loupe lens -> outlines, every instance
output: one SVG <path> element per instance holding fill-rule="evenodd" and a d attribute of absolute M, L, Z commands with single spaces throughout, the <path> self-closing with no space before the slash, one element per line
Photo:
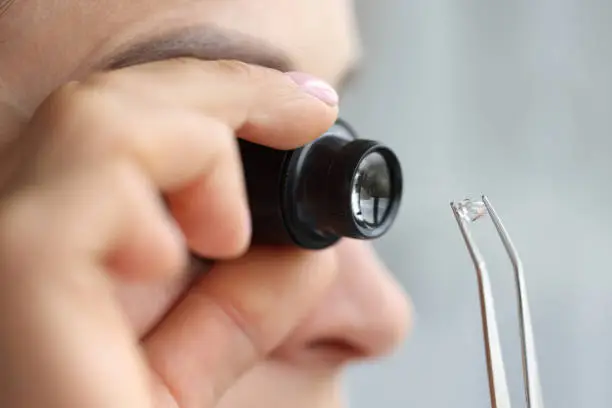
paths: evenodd
<path fill-rule="evenodd" d="M 364 227 L 369 228 L 377 228 L 385 222 L 390 205 L 390 200 L 392 200 L 391 175 L 387 162 L 383 156 L 377 152 L 372 152 L 365 157 L 359 164 L 355 176 L 352 189 L 351 206 L 355 220 Z"/>
<path fill-rule="evenodd" d="M 331 215 L 326 220 L 331 229 L 340 236 L 360 239 L 375 239 L 385 234 L 394 222 L 401 201 L 402 191 L 402 178 L 400 164 L 397 157 L 390 149 L 379 143 L 372 140 L 356 139 L 346 144 L 335 156 L 327 179 L 329 196 L 326 209 Z"/>

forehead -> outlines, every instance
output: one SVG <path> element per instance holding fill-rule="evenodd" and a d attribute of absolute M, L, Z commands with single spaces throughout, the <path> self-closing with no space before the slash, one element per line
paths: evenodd
<path fill-rule="evenodd" d="M 317 75 L 333 83 L 339 81 L 358 55 L 357 33 L 354 22 L 352 2 L 348 0 L 125 0 L 74 0 L 70 1 L 28 0 L 7 0 L 12 3 L 0 18 L 0 77 L 5 83 L 46 88 L 54 81 L 62 81 L 83 73 L 117 50 L 167 31 L 192 26 L 212 25 L 223 29 L 225 33 L 234 33 L 244 38 L 252 38 L 255 44 L 265 44 L 281 53 L 293 62 L 294 68 Z M 0 11 L 4 0 L 0 0 Z"/>

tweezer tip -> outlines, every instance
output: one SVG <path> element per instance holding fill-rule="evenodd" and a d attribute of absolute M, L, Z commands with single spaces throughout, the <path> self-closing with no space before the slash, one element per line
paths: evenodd
<path fill-rule="evenodd" d="M 524 280 L 520 258 L 498 216 L 488 198 L 486 194 L 481 194 L 482 203 L 486 208 L 494 224 L 513 265 L 516 279 L 519 308 L 519 321 L 521 333 L 521 346 L 523 358 L 523 375 L 527 406 L 531 408 L 543 408 L 542 394 L 537 363 L 530 312 L 527 300 L 527 294 L 524 286 Z M 510 404 L 502 358 L 500 352 L 501 347 L 496 329 L 487 331 L 495 326 L 496 317 L 492 311 L 491 327 L 485 323 L 485 336 L 487 340 L 487 363 L 490 369 L 489 374 L 490 384 L 494 407 L 509 407 Z M 486 277 L 487 273 L 484 267 L 479 268 L 480 262 L 484 263 L 477 251 L 476 247 L 468 236 L 466 242 L 477 269 L 481 275 Z M 455 203 L 451 201 L 451 206 L 456 217 L 459 217 Z M 481 296 L 481 302 L 486 310 L 490 306 L 483 302 L 487 299 Z M 466 238 L 464 223 L 460 223 L 460 227 Z M 483 315 L 483 321 L 487 321 L 487 311 Z"/>

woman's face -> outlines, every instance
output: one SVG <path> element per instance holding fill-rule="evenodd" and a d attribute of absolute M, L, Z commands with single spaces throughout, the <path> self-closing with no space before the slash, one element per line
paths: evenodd
<path fill-rule="evenodd" d="M 284 70 L 299 70 L 318 76 L 338 87 L 360 53 L 351 0 L 68 0 L 57 2 L 46 0 L 0 0 L 0 149 L 18 130 L 41 101 L 54 89 L 66 81 L 79 78 L 98 68 L 139 63 L 153 59 L 188 56 L 210 59 L 239 59 Z M 391 351 L 402 341 L 409 325 L 408 303 L 401 291 L 367 245 L 352 240 L 339 243 L 335 251 L 340 271 L 337 280 L 325 298 L 274 355 L 240 380 L 227 394 L 220 404 L 220 408 L 338 407 L 342 405 L 338 378 L 347 363 L 378 357 Z M 174 285 L 152 288 L 118 287 L 119 296 L 130 312 L 135 325 L 145 326 L 154 321 L 182 290 L 185 283 L 178 282 Z"/>

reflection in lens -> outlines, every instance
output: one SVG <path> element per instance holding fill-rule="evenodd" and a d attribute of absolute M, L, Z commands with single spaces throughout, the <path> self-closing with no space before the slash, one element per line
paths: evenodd
<path fill-rule="evenodd" d="M 359 166 L 353 182 L 352 195 L 352 208 L 354 216 L 358 222 L 369 227 L 375 228 L 382 224 L 385 220 L 390 203 L 392 193 L 391 188 L 390 171 L 385 159 L 380 153 L 372 152 L 362 160 Z"/>

